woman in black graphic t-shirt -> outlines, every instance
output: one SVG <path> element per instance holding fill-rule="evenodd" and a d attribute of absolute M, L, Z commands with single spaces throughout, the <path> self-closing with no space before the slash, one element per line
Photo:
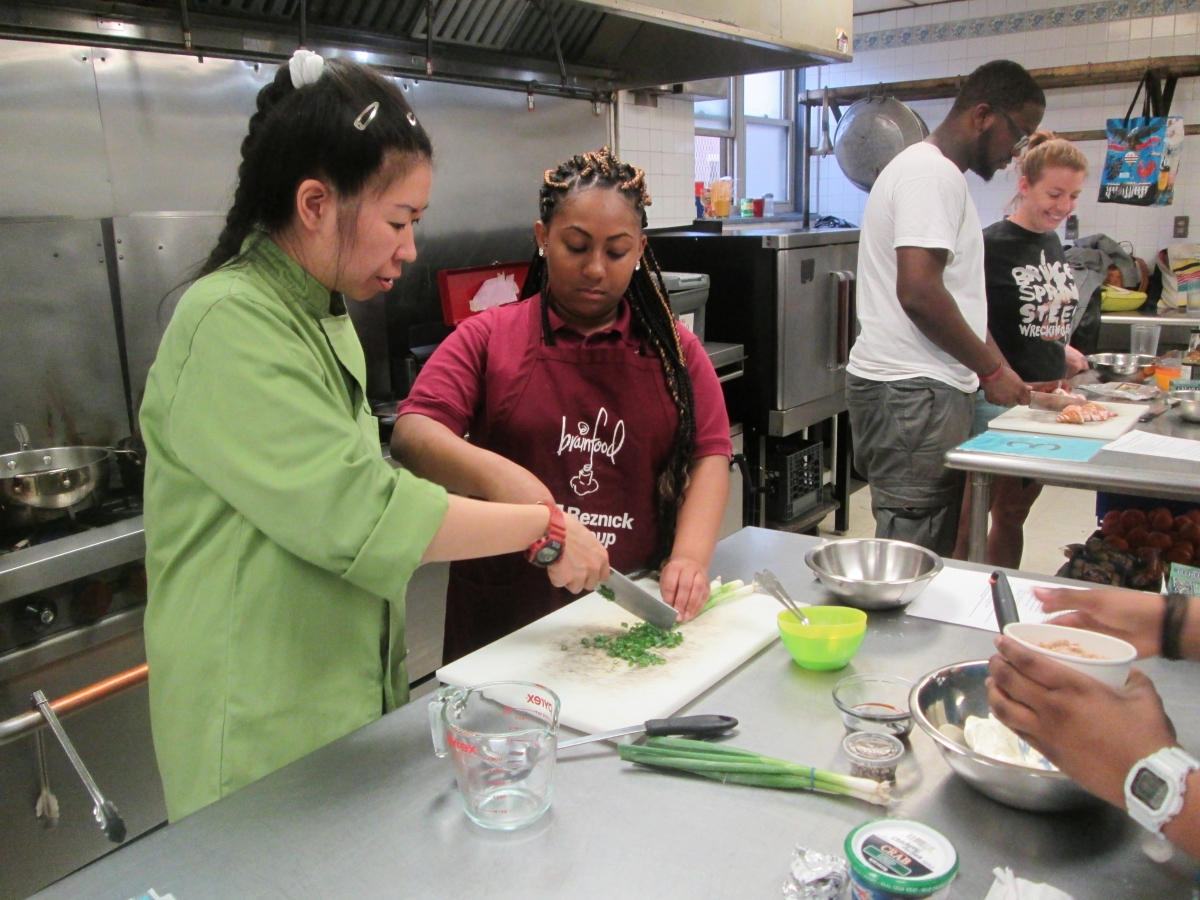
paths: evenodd
<path fill-rule="evenodd" d="M 986 287 L 989 333 L 1011 367 L 1027 382 L 1052 391 L 1054 383 L 1088 367 L 1082 355 L 1067 343 L 1079 295 L 1056 230 L 1074 210 L 1087 173 L 1087 159 L 1075 145 L 1048 132 L 1037 132 L 1031 139 L 1018 164 L 1020 176 L 1016 208 L 1010 216 L 984 229 Z M 1023 525 L 1042 485 L 1016 477 L 993 478 L 987 556 L 989 564 L 1019 568 L 1023 549 Z M 986 430 L 988 421 L 1006 410 L 987 402 L 981 392 L 976 394 L 975 433 Z M 965 556 L 965 528 L 960 528 L 959 551 Z M 961 521 L 968 522 L 969 488 Z"/>

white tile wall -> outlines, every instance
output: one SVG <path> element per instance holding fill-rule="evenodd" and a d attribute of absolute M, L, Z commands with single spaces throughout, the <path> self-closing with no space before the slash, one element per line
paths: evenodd
<path fill-rule="evenodd" d="M 659 227 L 691 223 L 694 218 L 694 114 L 692 101 L 668 96 L 659 96 L 657 108 L 634 105 L 632 93 L 621 92 L 618 99 L 617 128 L 614 151 L 622 160 L 643 168 L 653 203 L 647 211 L 650 226 Z"/>
<path fill-rule="evenodd" d="M 1200 53 L 1197 13 L 1189 13 L 922 45 L 917 47 L 857 52 L 852 63 L 823 67 L 818 75 L 827 86 L 872 83 L 967 74 L 983 62 L 1008 57 L 1031 69 L 1102 60 L 1113 61 Z M 1139 256 L 1149 259 L 1172 240 L 1173 216 L 1190 214 L 1200 197 L 1200 144 L 1187 139 L 1172 207 L 1142 208 L 1097 203 L 1099 170 L 1104 158 L 1105 142 L 1095 141 L 1080 144 L 1091 163 L 1091 173 L 1077 210 L 1081 235 L 1103 232 L 1116 239 L 1133 243 Z M 1123 116 L 1132 97 L 1134 85 L 1048 91 L 1044 127 L 1065 131 L 1102 129 L 1108 117 Z M 819 161 L 814 170 L 813 203 L 817 214 L 833 214 L 859 224 L 867 195 L 845 179 L 832 156 Z M 1000 171 L 989 184 L 968 172 L 968 183 L 984 225 L 1000 219 L 1016 190 L 1016 176 Z M 1171 111 L 1190 125 L 1200 121 L 1200 86 L 1194 77 L 1179 81 Z M 948 9 L 949 22 L 991 13 L 992 0 L 971 0 L 933 7 L 935 16 Z M 931 128 L 938 126 L 952 103 L 948 100 L 912 103 Z M 855 17 L 856 32 L 863 33 L 890 27 L 885 14 Z M 1008 0 L 1006 9 L 1011 12 L 1047 7 L 1046 0 Z M 817 82 L 810 72 L 809 85 Z"/>

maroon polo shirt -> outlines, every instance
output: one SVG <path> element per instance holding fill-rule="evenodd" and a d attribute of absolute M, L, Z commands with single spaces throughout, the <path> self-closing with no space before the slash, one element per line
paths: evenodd
<path fill-rule="evenodd" d="M 537 364 L 526 351 L 531 336 L 527 329 L 540 326 L 540 317 L 530 315 L 526 304 L 541 302 L 536 297 L 492 308 L 462 322 L 436 350 L 421 371 L 408 397 L 398 405 L 398 415 L 421 414 L 438 421 L 458 435 L 486 433 L 485 408 L 501 405 L 497 391 L 522 382 L 523 367 Z M 718 455 L 730 458 L 732 453 L 728 416 L 717 375 L 699 339 L 684 327 L 678 329 L 693 390 L 696 425 L 694 459 Z M 564 322 L 552 308 L 548 314 L 558 347 L 626 347 L 630 354 L 638 354 L 642 342 L 632 331 L 631 311 L 623 298 L 613 325 L 586 337 Z M 522 340 L 492 341 L 493 330 L 519 334 Z"/>

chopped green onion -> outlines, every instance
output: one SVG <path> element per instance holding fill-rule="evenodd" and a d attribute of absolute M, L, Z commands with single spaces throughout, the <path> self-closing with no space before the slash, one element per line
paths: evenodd
<path fill-rule="evenodd" d="M 598 593 L 607 600 L 611 602 L 615 602 L 616 596 L 612 588 L 609 587 L 605 584 L 599 584 L 596 589 L 597 594 Z"/>
<path fill-rule="evenodd" d="M 643 622 L 631 627 L 626 633 L 618 635 L 597 635 L 589 639 L 583 637 L 582 642 L 585 647 L 592 647 L 605 650 L 608 656 L 626 660 L 630 666 L 642 667 L 665 664 L 665 658 L 651 651 L 658 648 L 672 648 L 678 646 L 683 640 L 683 635 L 678 632 L 659 629 L 647 623 Z"/>

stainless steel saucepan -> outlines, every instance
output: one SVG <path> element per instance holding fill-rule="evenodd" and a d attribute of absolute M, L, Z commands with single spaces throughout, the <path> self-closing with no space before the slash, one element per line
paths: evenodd
<path fill-rule="evenodd" d="M 79 506 L 86 501 L 89 506 L 103 499 L 108 483 L 114 451 L 100 447 L 61 447 L 29 450 L 27 433 L 21 425 L 15 429 L 23 449 L 15 453 L 0 455 L 0 512 L 9 524 L 26 525 Z"/>

